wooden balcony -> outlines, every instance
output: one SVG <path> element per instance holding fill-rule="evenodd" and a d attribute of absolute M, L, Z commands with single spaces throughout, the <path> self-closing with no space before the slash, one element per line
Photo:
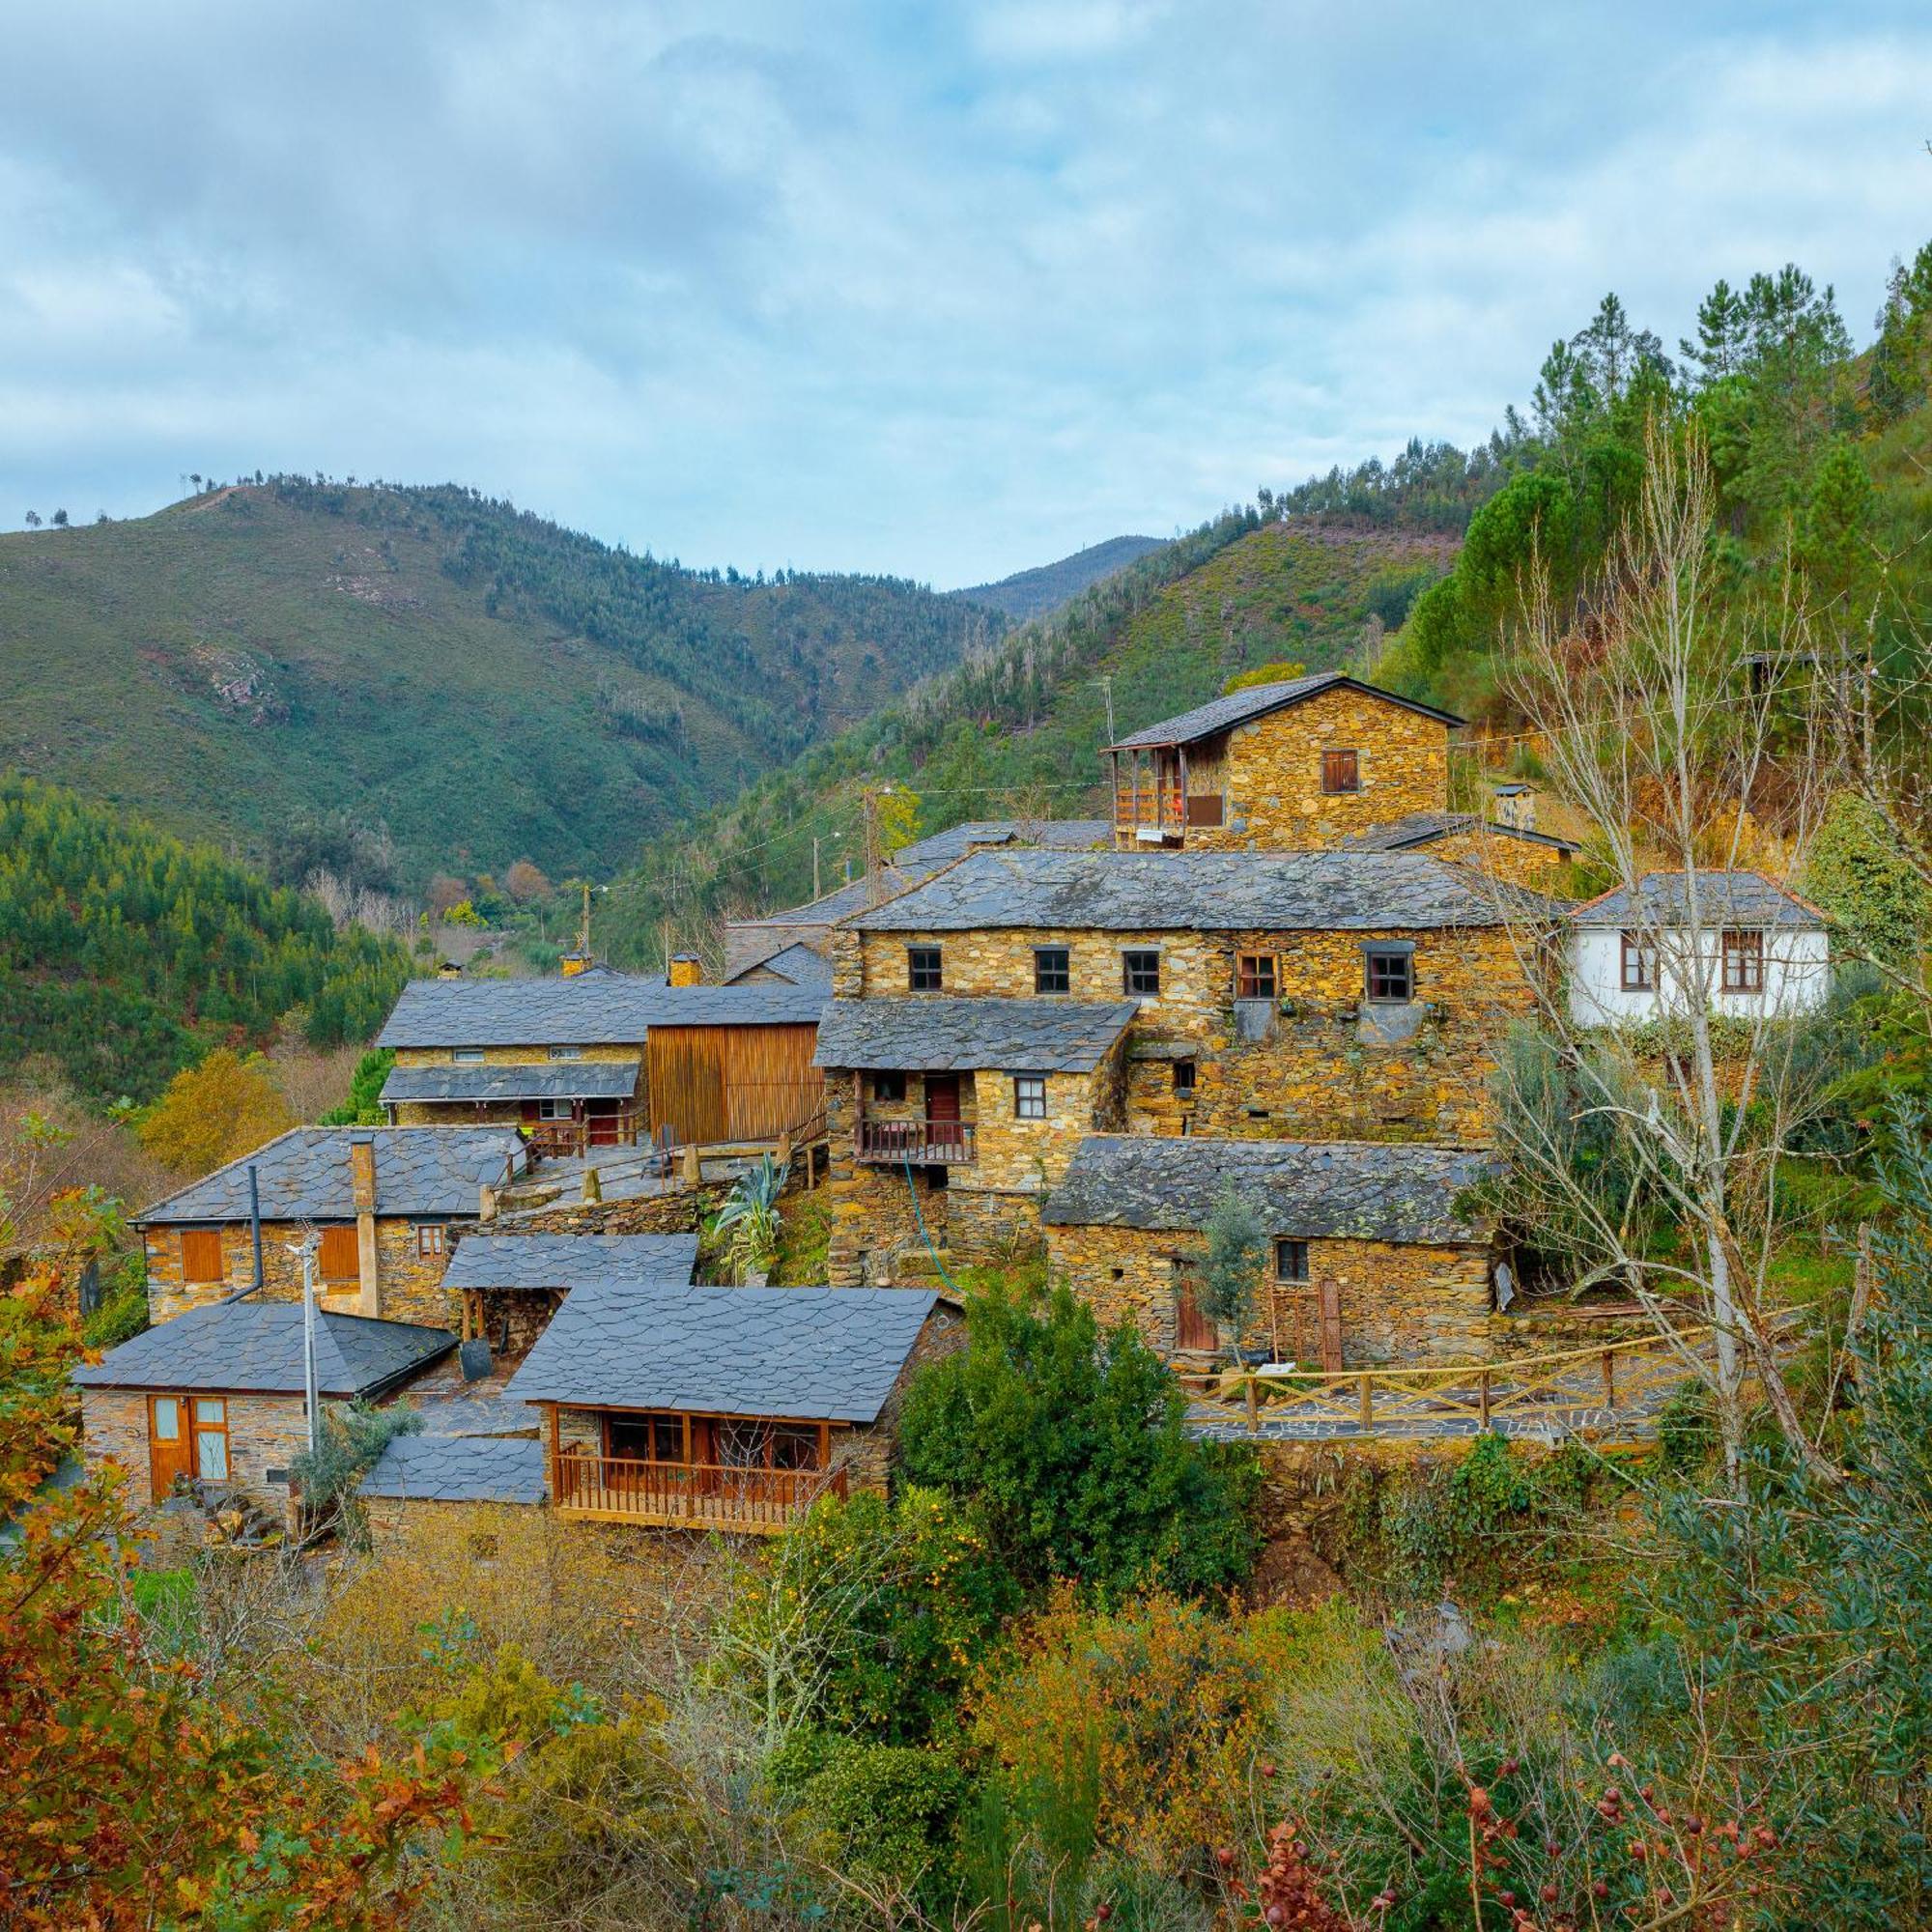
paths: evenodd
<path fill-rule="evenodd" d="M 572 1121 L 540 1121 L 529 1124 L 526 1131 L 530 1150 L 536 1154 L 555 1157 L 585 1155 L 592 1148 L 629 1146 L 635 1143 L 645 1122 L 642 1109 L 628 1109 L 616 1114 L 591 1116 Z"/>
<path fill-rule="evenodd" d="M 866 1164 L 968 1164 L 976 1159 L 976 1128 L 974 1122 L 949 1120 L 880 1120 L 861 1118 L 855 1136 L 855 1159 Z"/>
<path fill-rule="evenodd" d="M 775 1534 L 804 1515 L 821 1495 L 847 1496 L 847 1470 L 746 1468 L 712 1464 L 662 1463 L 599 1456 L 586 1451 L 563 1450 L 557 1454 L 554 1501 L 560 1515 L 577 1520 L 620 1521 L 659 1527 L 713 1529 L 735 1533 Z"/>
<path fill-rule="evenodd" d="M 1218 828 L 1224 823 L 1224 799 L 1220 792 L 1186 795 L 1166 786 L 1159 793 L 1144 788 L 1137 795 L 1124 789 L 1115 793 L 1114 819 L 1117 835 L 1131 837 L 1142 831 L 1157 831 L 1164 836 L 1179 838 L 1187 828 Z"/>

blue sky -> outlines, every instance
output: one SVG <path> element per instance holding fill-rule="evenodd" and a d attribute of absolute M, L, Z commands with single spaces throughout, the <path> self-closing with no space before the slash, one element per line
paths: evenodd
<path fill-rule="evenodd" d="M 28 510 L 140 514 L 175 497 L 182 474 L 276 468 L 472 484 L 603 536 L 698 563 L 886 570 L 950 585 L 1006 573 L 1128 529 L 1162 535 L 1271 486 L 1424 436 L 1474 440 L 1526 393 L 1551 338 L 1579 327 L 1606 288 L 1673 342 L 1712 280 L 1795 260 L 1836 287 L 1855 336 L 1866 338 L 1889 259 L 1932 237 L 1932 18 L 1920 4 L 1480 4 L 1003 0 L 985 6 L 650 4 L 630 0 L 67 1 L 14 14 L 0 87 L 0 527 Z"/>

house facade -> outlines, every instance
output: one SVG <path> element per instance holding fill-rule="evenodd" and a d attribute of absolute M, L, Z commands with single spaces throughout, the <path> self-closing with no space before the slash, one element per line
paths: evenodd
<path fill-rule="evenodd" d="M 1817 1008 L 1831 996 L 1832 970 L 1828 923 L 1819 910 L 1757 872 L 1648 873 L 1634 890 L 1617 889 L 1568 912 L 1569 1008 L 1573 1018 L 1583 1026 L 1628 1026 L 1699 1009 L 1745 1020 L 1798 1013 Z"/>
<path fill-rule="evenodd" d="M 1250 1356 L 1333 1371 L 1390 1363 L 1461 1363 L 1488 1358 L 1496 1254 L 1492 1218 L 1469 1198 L 1495 1171 L 1492 1155 L 1466 1149 L 1373 1143 L 1264 1141 L 1236 1143 L 1105 1135 L 1084 1140 L 1043 1210 L 1050 1275 L 1091 1305 L 1104 1328 L 1127 1321 L 1163 1356 L 1200 1359 L 1236 1347 Z M 1253 1208 L 1266 1236 L 1266 1258 L 1248 1321 L 1238 1334 L 1218 1328 L 1207 1310 L 1202 1285 L 1206 1224 L 1225 1190 Z"/>
<path fill-rule="evenodd" d="M 1464 721 L 1339 672 L 1322 672 L 1277 683 L 1249 687 L 1122 738 L 1105 749 L 1112 782 L 1114 843 L 1121 848 L 1170 847 L 1192 851 L 1294 851 L 1333 847 L 1350 835 L 1416 813 L 1448 810 L 1449 732 Z"/>
<path fill-rule="evenodd" d="M 425 1127 L 297 1127 L 133 1217 L 143 1241 L 151 1320 L 163 1323 L 256 1285 L 265 1301 L 299 1301 L 303 1281 L 297 1247 L 312 1234 L 319 1239 L 315 1264 L 319 1301 L 327 1310 L 444 1327 L 454 1313 L 441 1282 L 455 1238 L 480 1219 L 483 1192 L 524 1172 L 527 1157 L 522 1138 L 512 1128 Z"/>

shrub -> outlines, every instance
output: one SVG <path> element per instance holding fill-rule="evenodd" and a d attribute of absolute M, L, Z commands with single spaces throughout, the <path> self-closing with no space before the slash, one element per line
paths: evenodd
<path fill-rule="evenodd" d="M 966 1782 L 957 1765 L 945 1753 L 927 1748 L 840 1739 L 828 1746 L 822 1768 L 806 1786 L 806 1803 L 832 1838 L 838 1864 L 873 1889 L 907 1896 L 922 1892 L 936 1899 L 951 1863 L 949 1840 Z"/>
<path fill-rule="evenodd" d="M 379 1096 L 396 1059 L 395 1049 L 375 1049 L 361 1054 L 352 1077 L 347 1102 L 321 1114 L 320 1123 L 334 1125 L 381 1125 L 387 1118 Z"/>
<path fill-rule="evenodd" d="M 1063 1288 L 1031 1308 L 998 1293 L 978 1294 L 968 1306 L 969 1347 L 922 1370 L 909 1393 L 901 1433 L 903 1466 L 913 1480 L 974 1501 L 1011 1574 L 1037 1589 L 1055 1577 L 1076 1578 L 1109 1600 L 1151 1584 L 1188 1593 L 1229 1587 L 1247 1576 L 1259 1546 L 1251 1515 L 1260 1467 L 1247 1450 L 1195 1440 L 1183 1430 L 1184 1400 L 1168 1371 L 1125 1323 L 1102 1339 L 1090 1310 Z"/>

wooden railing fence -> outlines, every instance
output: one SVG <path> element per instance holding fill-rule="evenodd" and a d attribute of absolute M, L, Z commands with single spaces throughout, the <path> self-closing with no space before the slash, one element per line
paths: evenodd
<path fill-rule="evenodd" d="M 784 1528 L 826 1493 L 845 1498 L 848 1473 L 842 1468 L 787 1470 L 713 1464 L 658 1463 L 563 1448 L 556 1456 L 555 1500 L 557 1507 L 612 1519 L 764 1532 Z"/>

